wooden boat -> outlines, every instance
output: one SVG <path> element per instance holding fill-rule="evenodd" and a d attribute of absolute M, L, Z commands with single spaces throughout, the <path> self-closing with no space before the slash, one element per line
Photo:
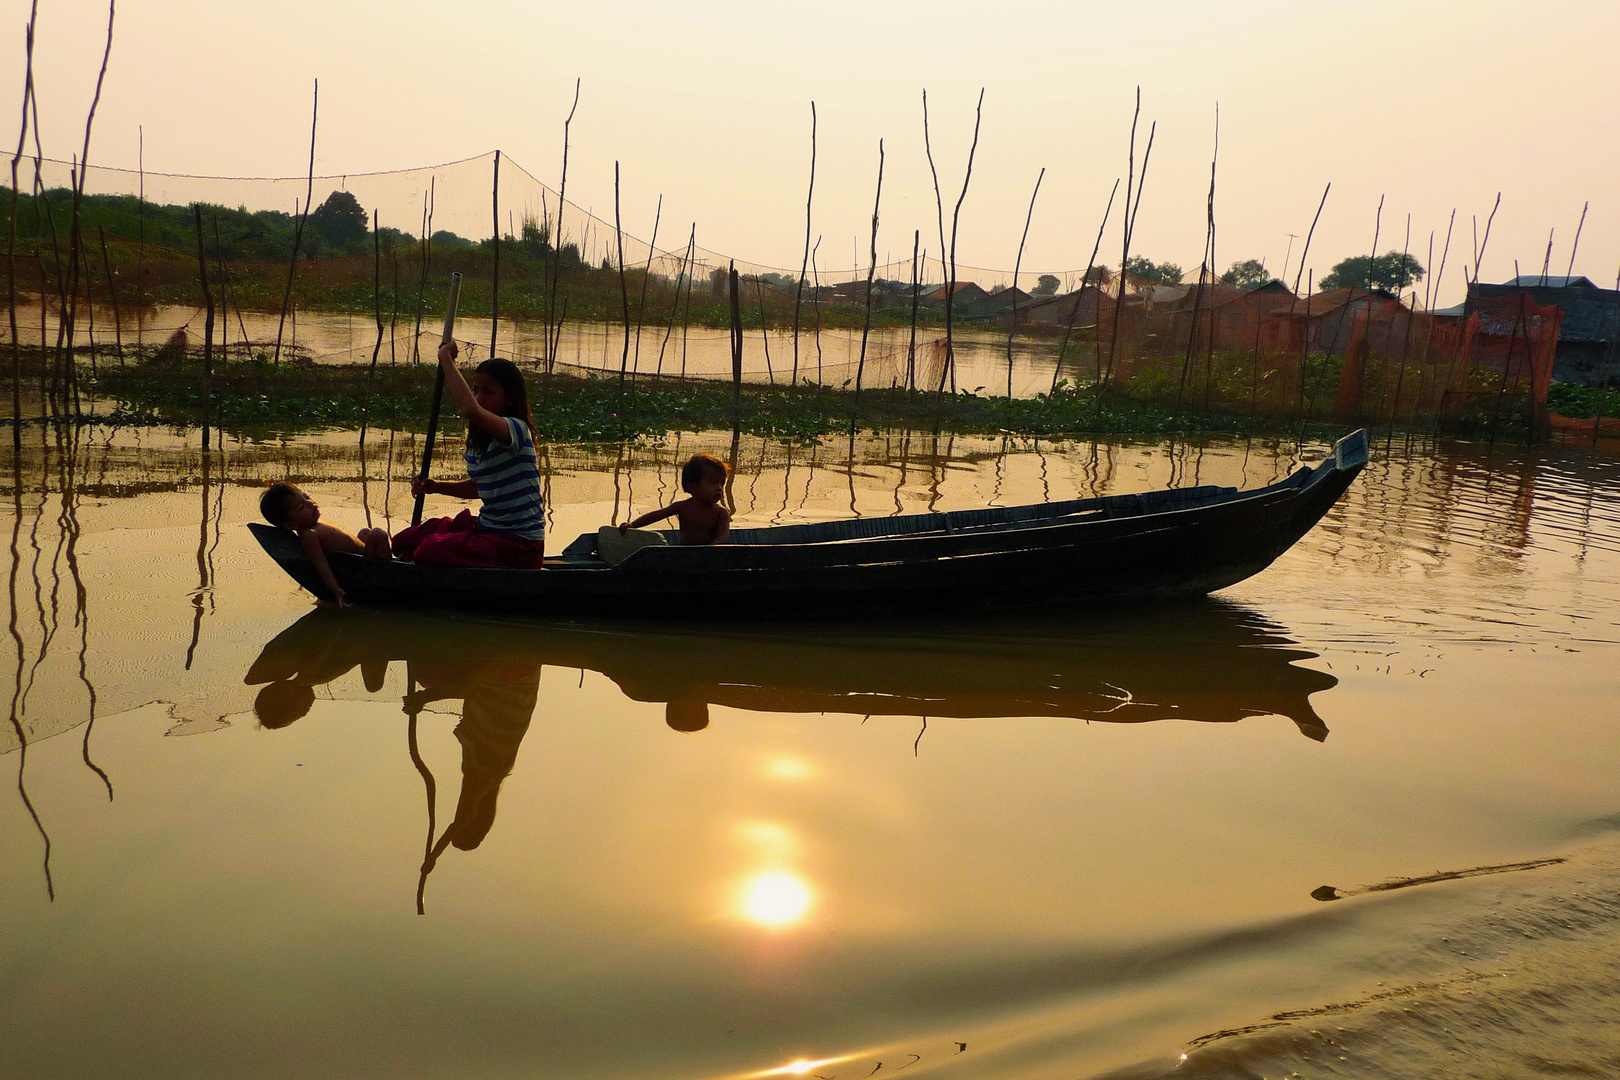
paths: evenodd
<path fill-rule="evenodd" d="M 574 671 L 601 673 L 629 700 L 665 706 L 663 719 L 680 731 L 705 727 L 711 708 L 752 713 L 970 719 L 1048 717 L 1112 723 L 1176 720 L 1229 723 L 1260 715 L 1287 716 L 1307 738 L 1321 742 L 1329 734 L 1311 699 L 1337 685 L 1334 675 L 1303 665 L 1317 657 L 1261 613 L 1217 598 L 1172 607 L 1150 606 L 1074 615 L 994 616 L 967 621 L 911 618 L 847 624 L 680 623 L 659 621 L 525 619 L 363 608 L 313 610 L 265 644 L 243 680 L 262 689 L 261 722 L 281 701 L 313 705 L 316 687 L 335 686 L 342 697 L 362 692 L 350 674 L 358 668 L 367 699 L 385 699 L 420 690 L 433 699 L 478 699 L 477 715 L 509 708 L 514 687 L 527 687 L 506 727 L 520 730 L 546 686 L 575 684 Z"/>
<path fill-rule="evenodd" d="M 541 571 L 495 568 L 433 568 L 344 554 L 329 556 L 334 574 L 352 602 L 545 614 L 654 615 L 675 613 L 763 618 L 982 610 L 1057 609 L 1126 601 L 1185 599 L 1223 589 L 1265 569 L 1325 516 L 1368 460 L 1367 434 L 1359 430 L 1338 441 L 1325 461 L 1254 491 L 1204 486 L 1021 506 L 732 530 L 732 544 L 686 548 L 673 543 L 641 549 L 614 567 L 595 554 L 595 534 L 581 535 Z M 255 523 L 248 525 L 268 554 L 304 588 L 321 596 L 321 582 L 291 532 Z"/>

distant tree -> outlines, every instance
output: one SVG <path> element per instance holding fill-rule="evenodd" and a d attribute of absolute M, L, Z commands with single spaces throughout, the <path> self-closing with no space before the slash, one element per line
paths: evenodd
<path fill-rule="evenodd" d="M 1050 274 L 1044 274 L 1039 276 L 1036 286 L 1031 291 L 1031 296 L 1043 298 L 1055 296 L 1061 283 L 1059 278 Z"/>
<path fill-rule="evenodd" d="M 430 236 L 430 242 L 435 245 L 448 248 L 464 248 L 474 246 L 473 242 L 448 230 L 437 230 Z"/>
<path fill-rule="evenodd" d="M 371 223 L 370 215 L 351 192 L 335 191 L 310 215 L 307 227 L 318 242 L 317 246 L 335 253 L 346 254 L 363 250 L 368 244 Z"/>
<path fill-rule="evenodd" d="M 1179 285 L 1182 281 L 1184 271 L 1179 265 L 1167 262 L 1163 263 L 1156 263 L 1144 257 L 1132 257 L 1126 264 L 1125 271 L 1128 279 L 1154 285 Z"/>
<path fill-rule="evenodd" d="M 1325 289 L 1353 287 L 1358 288 L 1378 288 L 1398 293 L 1408 286 L 1422 280 L 1426 271 L 1420 262 L 1412 255 L 1391 250 L 1378 257 L 1356 256 L 1338 262 L 1330 272 L 1318 281 L 1319 287 Z"/>
<path fill-rule="evenodd" d="M 1273 278 L 1260 260 L 1248 259 L 1233 262 L 1226 272 L 1218 279 L 1223 283 L 1243 289 L 1253 288 L 1267 283 Z"/>
<path fill-rule="evenodd" d="M 717 267 L 709 273 L 709 278 L 712 295 L 718 297 L 727 295 L 729 290 L 729 273 L 727 268 Z"/>
<path fill-rule="evenodd" d="M 1091 267 L 1086 273 L 1083 284 L 1105 286 L 1112 280 L 1113 276 L 1111 269 L 1105 264 L 1099 264 Z"/>

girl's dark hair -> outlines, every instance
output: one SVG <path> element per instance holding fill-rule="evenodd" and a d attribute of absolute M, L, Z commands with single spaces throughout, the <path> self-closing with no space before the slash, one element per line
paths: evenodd
<path fill-rule="evenodd" d="M 528 426 L 533 439 L 534 425 L 525 384 L 521 372 L 511 361 L 498 357 L 485 360 L 477 366 L 476 373 L 487 375 L 499 385 L 506 399 L 507 409 L 504 415 L 524 421 Z M 469 424 L 468 439 L 469 447 L 481 453 L 488 448 L 492 437 L 488 433 Z"/>

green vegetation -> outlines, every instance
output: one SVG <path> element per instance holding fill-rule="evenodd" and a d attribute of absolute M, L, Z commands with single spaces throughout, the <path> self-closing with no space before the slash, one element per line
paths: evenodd
<path fill-rule="evenodd" d="M 1220 275 L 1219 280 L 1223 283 L 1242 289 L 1247 289 L 1266 284 L 1274 278 L 1259 259 L 1248 259 L 1233 262 L 1225 273 Z"/>
<path fill-rule="evenodd" d="M 1127 279 L 1157 285 L 1178 285 L 1183 281 L 1184 269 L 1176 264 L 1168 262 L 1156 263 L 1144 257 L 1137 256 L 1129 259 L 1124 266 Z"/>
<path fill-rule="evenodd" d="M 1548 407 L 1550 412 L 1576 419 L 1596 418 L 1601 408 L 1603 415 L 1610 416 L 1620 410 L 1620 393 L 1611 393 L 1602 388 L 1592 388 L 1555 382 L 1550 385 L 1548 396 Z"/>
<path fill-rule="evenodd" d="M 1319 289 L 1351 288 L 1377 288 L 1397 293 L 1423 279 L 1426 270 L 1414 256 L 1391 250 L 1381 257 L 1356 256 L 1340 261 L 1316 283 Z"/>

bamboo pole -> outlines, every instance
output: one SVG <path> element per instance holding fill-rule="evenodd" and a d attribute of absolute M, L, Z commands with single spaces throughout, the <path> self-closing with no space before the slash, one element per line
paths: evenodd
<path fill-rule="evenodd" d="M 385 328 L 381 310 L 380 277 L 380 232 L 378 211 L 374 209 L 372 215 L 372 227 L 374 247 L 374 314 L 377 332 L 367 377 L 365 398 L 362 413 L 362 420 L 359 437 L 359 445 L 363 453 L 369 421 L 369 410 L 372 399 L 375 376 Z"/>
<path fill-rule="evenodd" d="M 1122 325 L 1124 302 L 1128 276 L 1129 252 L 1154 139 L 1156 135 L 1156 121 L 1152 123 L 1142 165 L 1142 175 L 1139 181 L 1135 178 L 1135 164 L 1134 149 L 1140 110 L 1140 88 L 1138 85 L 1130 137 L 1127 188 L 1122 228 L 1123 244 L 1119 276 L 1119 289 L 1115 307 L 1115 315 L 1105 372 L 1097 387 L 1098 409 L 1112 379 Z M 1132 201 L 1133 183 L 1135 188 L 1135 202 Z"/>
<path fill-rule="evenodd" d="M 1214 228 L 1214 204 L 1216 173 L 1216 157 L 1212 155 L 1211 180 L 1207 200 L 1206 242 L 1202 258 L 1188 333 L 1188 340 L 1178 387 L 1175 416 L 1179 420 L 1190 369 L 1190 364 L 1197 338 L 1199 318 L 1206 281 L 1213 278 L 1215 264 L 1213 250 Z M 1216 152 L 1218 157 L 1218 123 L 1217 119 Z M 1211 325 L 1211 338 L 1214 333 Z"/>
<path fill-rule="evenodd" d="M 739 302 L 739 278 L 733 261 L 730 265 L 728 277 L 729 289 L 729 306 L 731 325 L 732 383 L 733 393 L 733 436 L 734 442 L 740 430 L 743 340 Z"/>
<path fill-rule="evenodd" d="M 279 366 L 283 337 L 302 237 L 311 209 L 318 114 L 318 78 L 314 82 L 310 151 L 306 194 L 302 211 L 295 226 L 291 256 L 272 361 L 273 366 Z"/>
<path fill-rule="evenodd" d="M 1473 279 L 1476 284 L 1480 282 L 1481 265 L 1487 249 L 1493 222 L 1501 203 L 1501 191 L 1497 195 L 1491 212 L 1488 218 L 1483 241 L 1479 239 L 1477 224 L 1477 215 L 1474 216 L 1474 260 Z M 1519 276 L 1516 268 L 1515 277 Z"/>
<path fill-rule="evenodd" d="M 755 278 L 756 288 L 756 294 L 761 320 L 761 331 L 764 356 L 768 378 L 770 385 L 775 386 L 774 373 L 770 356 L 767 317 L 763 297 L 763 283 L 757 274 Z"/>
<path fill-rule="evenodd" d="M 1610 332 L 1609 346 L 1605 355 L 1600 378 L 1600 394 L 1593 425 L 1592 442 L 1595 449 L 1599 440 L 1607 400 L 1611 362 L 1615 354 L 1617 339 L 1620 339 L 1620 301 L 1617 301 L 1615 326 Z M 1616 292 L 1620 294 L 1620 273 L 1617 273 Z"/>
<path fill-rule="evenodd" d="M 906 387 L 909 392 L 915 392 L 916 388 L 915 354 L 920 295 L 920 271 L 919 260 L 920 230 L 914 230 L 914 245 L 911 266 L 912 287 L 910 327 L 907 357 L 907 370 Z"/>
<path fill-rule="evenodd" d="M 412 342 L 412 365 L 420 362 L 420 343 L 422 322 L 425 309 L 425 291 L 431 258 L 431 234 L 434 205 L 436 198 L 436 176 L 432 176 L 429 189 L 424 195 L 423 225 L 421 243 L 421 260 L 419 276 L 419 288 L 416 307 L 415 324 Z"/>
<path fill-rule="evenodd" d="M 623 397 L 630 351 L 630 315 L 622 230 L 620 214 L 620 166 L 616 159 L 614 174 L 614 219 L 618 261 L 618 275 L 621 294 L 624 333 L 619 384 L 621 430 L 623 421 L 622 414 Z"/>
<path fill-rule="evenodd" d="M 17 238 L 16 221 L 19 204 L 19 167 L 24 151 L 28 129 L 29 109 L 33 93 L 32 63 L 38 0 L 33 0 L 25 33 L 25 72 L 21 122 L 18 145 L 11 162 L 11 186 L 7 254 L 8 280 L 8 313 L 12 359 L 12 428 L 14 453 L 20 454 L 22 446 L 21 362 L 19 330 L 16 311 L 16 252 Z M 41 281 L 41 295 L 45 289 Z M 20 499 L 20 485 L 17 490 Z"/>
<path fill-rule="evenodd" d="M 1092 273 L 1114 199 L 1121 179 L 1116 178 L 1108 200 L 1093 249 L 1080 283 L 1075 292 L 1065 333 L 1055 365 L 1048 397 L 1055 393 L 1062 368 L 1062 364 L 1078 315 L 1084 292 Z M 1095 289 L 1097 313 L 1100 317 L 1101 301 L 1101 290 L 1100 283 Z M 1099 347 L 1097 379 L 1100 383 L 1101 374 Z"/>
<path fill-rule="evenodd" d="M 966 167 L 962 189 L 954 208 L 949 248 L 949 277 L 945 299 L 946 343 L 945 367 L 954 382 L 954 353 L 953 320 L 954 295 L 956 288 L 956 242 L 958 234 L 960 212 L 968 190 L 979 136 L 984 91 L 982 87 L 976 107 L 974 132 Z M 925 128 L 925 149 L 928 145 L 926 98 L 925 93 L 924 104 Z M 942 374 L 939 395 L 943 395 L 945 380 Z M 930 167 L 933 168 L 931 153 L 929 148 Z M 942 248 L 944 238 L 942 226 Z"/>
<path fill-rule="evenodd" d="M 1569 278 L 1573 276 L 1573 268 L 1580 239 L 1589 207 L 1589 200 L 1583 204 L 1583 209 L 1572 244 L 1571 253 L 1568 267 L 1565 276 L 1567 286 Z"/>
<path fill-rule="evenodd" d="M 872 219 L 869 269 L 866 283 L 865 304 L 860 352 L 855 383 L 854 408 L 857 414 L 862 387 L 871 320 L 872 290 L 875 276 L 877 251 L 876 244 L 879 225 L 879 213 L 885 157 L 883 140 L 880 138 L 878 174 Z M 857 416 L 852 412 L 851 423 L 851 435 L 853 436 Z"/>
<path fill-rule="evenodd" d="M 1309 248 L 1331 187 L 1331 180 L 1325 187 L 1306 239 L 1292 292 L 1293 296 L 1290 302 L 1289 316 L 1291 325 L 1297 304 L 1300 281 L 1306 274 L 1306 264 Z M 1302 344 L 1301 351 L 1298 402 L 1298 411 L 1300 422 L 1304 425 L 1306 369 L 1309 350 L 1309 329 L 1310 303 L 1307 299 L 1307 324 L 1301 336 Z"/>
<path fill-rule="evenodd" d="M 801 270 L 796 282 L 793 330 L 793 360 L 790 385 L 798 386 L 800 319 L 803 287 L 810 256 L 811 232 L 811 219 L 817 150 L 817 119 L 815 101 L 811 101 L 812 120 L 810 176 L 806 204 L 806 227 L 804 249 L 801 265 Z"/>
<path fill-rule="evenodd" d="M 1045 167 L 1042 167 L 1033 190 L 1017 255 L 1012 283 L 1013 300 L 1006 352 L 1007 366 L 1007 397 L 1010 403 L 1013 396 L 1012 380 L 1013 376 L 1013 345 L 1018 320 L 1017 289 L 1022 257 L 1032 220 L 1033 212 L 1041 183 L 1044 178 Z"/>
<path fill-rule="evenodd" d="M 213 332 L 215 317 L 215 305 L 208 278 L 201 210 L 201 203 L 193 203 L 199 272 L 199 279 L 203 293 L 206 313 L 205 318 L 203 352 L 202 407 L 202 445 L 205 452 L 210 446 L 211 389 Z"/>
<path fill-rule="evenodd" d="M 571 123 L 579 101 L 581 80 L 576 77 L 576 85 L 572 104 L 564 125 L 564 137 L 556 229 L 552 242 L 553 268 L 546 306 L 546 321 L 550 328 L 551 337 L 546 348 L 545 369 L 548 377 L 553 370 L 556 350 L 560 343 L 562 321 L 564 313 L 557 310 L 557 299 L 561 273 L 564 239 L 562 222 L 565 207 Z"/>
<path fill-rule="evenodd" d="M 144 192 L 144 125 L 138 125 L 138 194 L 137 201 L 138 223 L 138 240 L 136 276 L 137 294 L 137 350 L 144 344 L 144 308 L 147 296 L 144 272 L 145 237 L 144 216 L 145 205 Z"/>
<path fill-rule="evenodd" d="M 822 237 L 818 236 L 811 252 L 811 267 L 813 288 L 812 297 L 812 311 L 814 319 L 814 338 L 817 354 L 817 390 L 818 398 L 824 384 L 823 363 L 823 355 L 821 341 L 821 320 L 819 310 L 819 271 L 817 265 L 817 256 Z"/>
<path fill-rule="evenodd" d="M 655 221 L 650 241 L 647 262 L 644 271 L 640 297 L 638 302 L 634 354 L 632 365 L 633 374 L 639 375 L 639 363 L 640 341 L 645 320 L 646 300 L 651 277 L 651 270 L 656 250 L 656 243 L 661 217 L 662 194 L 660 192 L 655 211 Z"/>
<path fill-rule="evenodd" d="M 498 334 L 500 265 L 500 235 L 498 215 L 499 179 L 501 152 L 498 148 L 494 153 L 492 192 L 492 247 L 493 253 L 491 329 L 490 358 L 495 357 Z"/>
<path fill-rule="evenodd" d="M 695 247 L 695 221 L 688 244 L 683 253 L 682 261 L 676 278 L 672 306 L 666 332 L 660 346 L 655 374 L 661 377 L 665 352 L 679 314 L 681 301 L 686 284 Z"/>
<path fill-rule="evenodd" d="M 1212 291 L 1216 280 L 1217 257 L 1216 253 L 1218 233 L 1215 214 L 1216 176 L 1219 142 L 1219 106 L 1217 101 L 1215 108 L 1215 123 L 1214 146 L 1212 153 L 1211 180 L 1208 204 L 1208 272 Z M 1213 356 L 1218 325 L 1216 308 L 1212 305 L 1209 311 L 1209 326 L 1206 344 L 1206 363 L 1203 413 L 1208 414 L 1212 406 Z"/>
<path fill-rule="evenodd" d="M 419 477 L 426 482 L 431 476 L 432 456 L 441 408 L 444 385 L 443 365 L 436 365 L 437 371 L 430 409 L 429 421 L 425 437 Z M 452 273 L 450 277 L 445 321 L 441 338 L 441 346 L 453 340 L 453 336 L 462 280 L 461 273 Z M 425 495 L 416 495 L 411 522 L 413 527 L 421 522 L 424 506 Z"/>
<path fill-rule="evenodd" d="M 123 316 L 122 309 L 118 308 L 118 283 L 112 273 L 112 260 L 107 254 L 107 230 L 97 224 L 96 231 L 100 236 L 100 246 L 102 246 L 102 270 L 107 276 L 107 295 L 112 296 L 112 330 L 113 344 L 118 351 L 118 366 L 123 369 Z"/>
<path fill-rule="evenodd" d="M 83 242 L 82 231 L 82 205 L 86 181 L 93 123 L 103 87 L 113 41 L 116 7 L 116 0 L 109 0 L 109 12 L 104 51 L 91 103 L 88 110 L 82 150 L 79 156 L 70 223 L 70 252 L 72 277 L 70 285 L 66 360 L 72 388 L 75 417 L 80 413 L 80 398 L 77 365 L 73 354 L 74 336 L 78 302 L 78 289 Z M 94 366 L 94 354 L 92 346 L 92 369 Z"/>

